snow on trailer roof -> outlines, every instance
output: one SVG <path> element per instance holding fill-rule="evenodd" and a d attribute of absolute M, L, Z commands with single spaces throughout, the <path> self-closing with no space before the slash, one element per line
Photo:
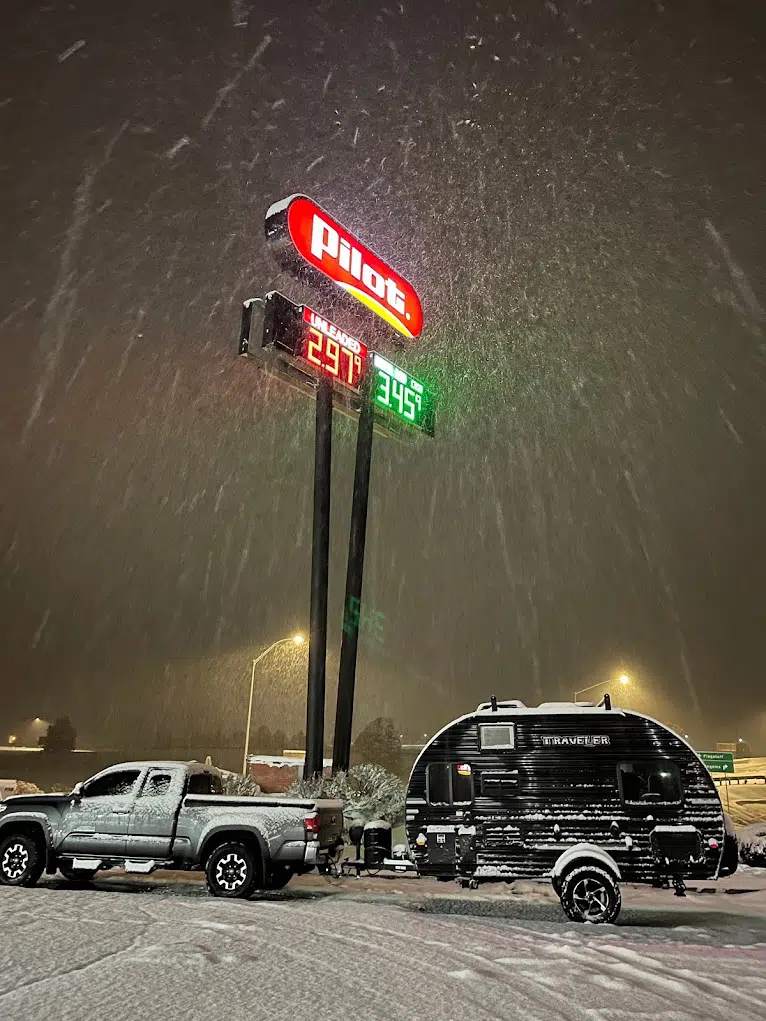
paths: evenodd
<path fill-rule="evenodd" d="M 588 714 L 610 712 L 625 716 L 625 711 L 614 707 L 607 709 L 605 705 L 591 702 L 545 702 L 536 707 L 529 707 L 519 700 L 497 700 L 494 709 L 491 702 L 481 702 L 473 715 L 488 716 L 494 717 L 501 713 L 511 712 L 516 715 Z"/>

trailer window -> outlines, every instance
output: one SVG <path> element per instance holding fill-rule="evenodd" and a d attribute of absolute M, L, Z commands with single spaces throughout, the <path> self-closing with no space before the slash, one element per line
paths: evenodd
<path fill-rule="evenodd" d="M 427 766 L 426 777 L 427 800 L 431 804 L 467 804 L 473 801 L 473 779 L 470 765 L 462 763 L 431 763 Z"/>
<path fill-rule="evenodd" d="M 678 766 L 669 760 L 657 760 L 653 762 L 621 763 L 618 767 L 618 778 L 622 799 L 626 804 L 679 804 L 682 799 L 681 781 Z"/>
<path fill-rule="evenodd" d="M 512 723 L 505 724 L 479 724 L 479 743 L 481 751 L 504 750 L 515 750 L 515 729 Z"/>

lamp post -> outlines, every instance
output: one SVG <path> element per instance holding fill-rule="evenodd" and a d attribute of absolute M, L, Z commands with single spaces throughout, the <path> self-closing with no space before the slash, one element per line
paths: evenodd
<path fill-rule="evenodd" d="M 577 702 L 577 697 L 578 695 L 594 688 L 601 687 L 604 682 L 599 681 L 583 689 L 576 690 L 574 694 L 574 701 Z M 622 685 L 626 685 L 630 683 L 630 677 L 626 674 L 622 673 L 617 679 Z"/>
<path fill-rule="evenodd" d="M 273 643 L 252 661 L 251 675 L 247 721 L 244 746 L 243 765 L 243 775 L 247 775 L 247 762 L 249 750 L 249 743 L 251 724 L 254 689 L 254 684 L 255 670 L 257 665 L 267 654 L 280 645 L 292 643 L 298 645 L 302 645 L 305 641 L 304 635 L 297 634 L 296 635 L 278 640 Z"/>

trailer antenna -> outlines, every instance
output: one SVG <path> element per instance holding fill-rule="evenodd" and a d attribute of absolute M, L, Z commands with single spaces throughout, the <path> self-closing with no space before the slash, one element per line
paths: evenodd
<path fill-rule="evenodd" d="M 611 699 L 609 694 L 605 693 L 602 699 L 598 704 L 597 707 L 604 707 L 606 711 L 611 711 Z"/>
<path fill-rule="evenodd" d="M 491 708 L 492 713 L 498 711 L 497 699 L 495 695 L 492 695 L 490 700 Z"/>

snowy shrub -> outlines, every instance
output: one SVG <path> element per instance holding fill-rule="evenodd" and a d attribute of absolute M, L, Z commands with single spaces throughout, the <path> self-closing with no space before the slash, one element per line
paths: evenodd
<path fill-rule="evenodd" d="M 14 794 L 17 795 L 26 795 L 43 793 L 42 789 L 33 783 L 21 780 L 16 780 Z"/>
<path fill-rule="evenodd" d="M 744 827 L 736 832 L 740 859 L 744 864 L 754 867 L 766 867 L 766 823 L 757 823 Z"/>
<path fill-rule="evenodd" d="M 226 771 L 222 771 L 222 780 L 223 792 L 225 795 L 238 797 L 253 796 L 257 796 L 261 794 L 261 788 L 251 777 Z"/>
<path fill-rule="evenodd" d="M 376 764 L 363 764 L 351 767 L 347 773 L 340 772 L 333 776 L 324 776 L 309 780 L 300 780 L 294 783 L 287 792 L 288 796 L 307 798 L 330 798 L 342 801 L 344 818 L 347 822 L 358 818 L 367 821 L 381 818 L 396 827 L 404 818 L 405 785 L 399 777 Z"/>

